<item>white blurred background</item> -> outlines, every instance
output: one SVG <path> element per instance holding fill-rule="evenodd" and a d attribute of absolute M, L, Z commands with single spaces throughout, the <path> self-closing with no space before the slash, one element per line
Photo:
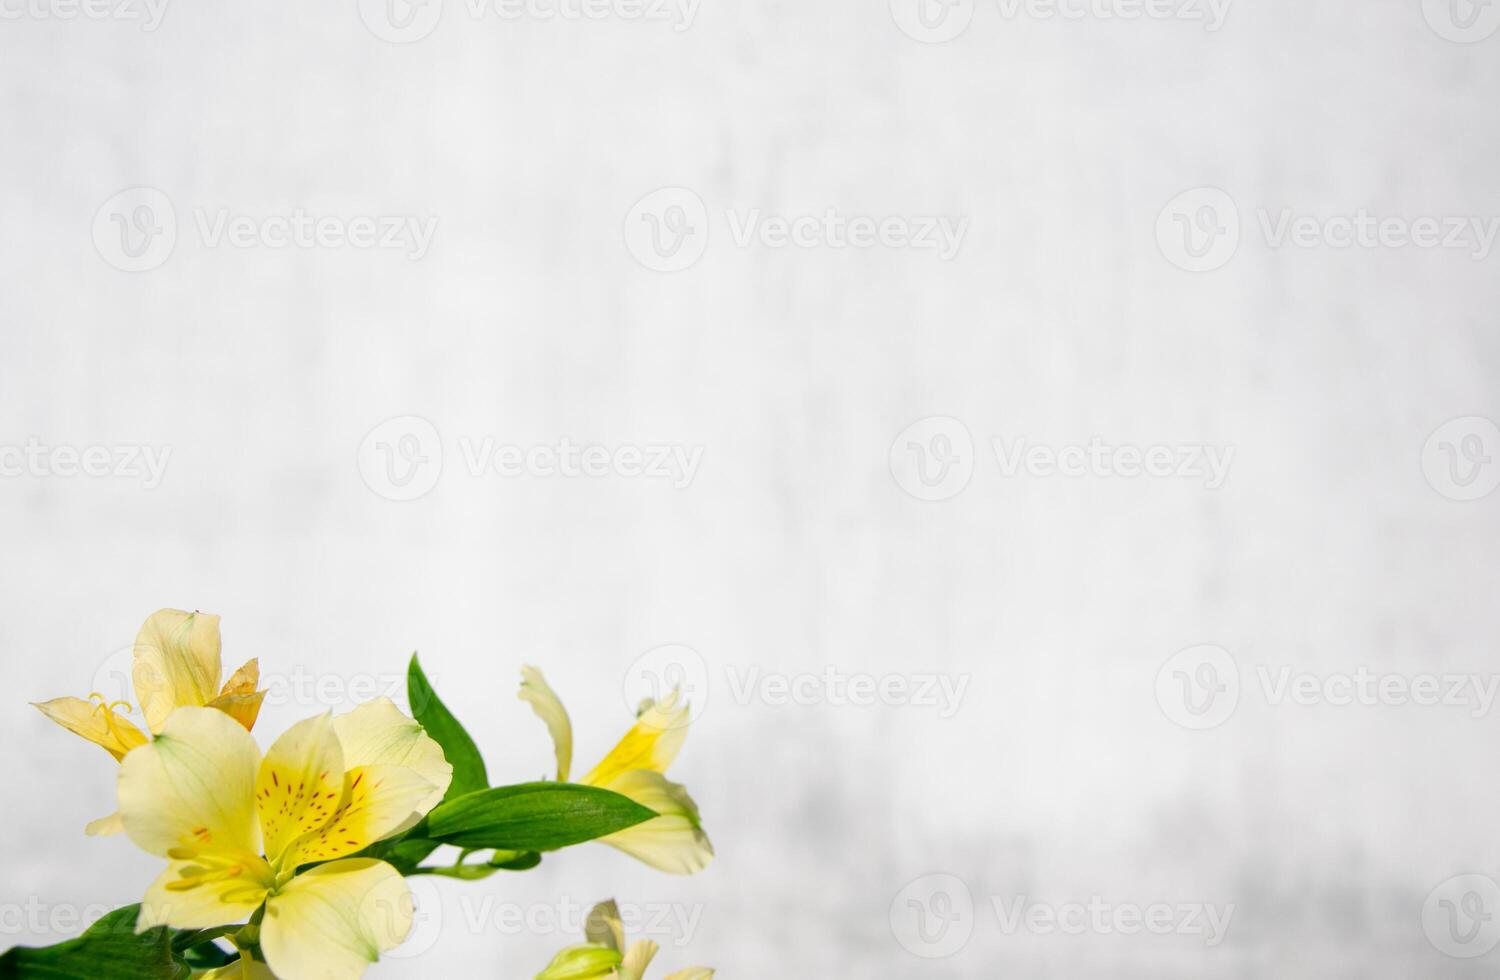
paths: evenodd
<path fill-rule="evenodd" d="M 1496 231 L 1500 9 L 1463 0 L 1064 2 L 1069 18 L 1014 0 L 632 5 L 631 0 L 293 4 L 2 0 L 0 30 L 0 469 L 5 702 L 0 707 L 0 945 L 59 941 L 104 907 L 137 900 L 160 863 L 122 840 L 81 836 L 112 804 L 113 762 L 25 704 L 103 684 L 148 613 L 165 605 L 222 614 L 226 670 L 255 655 L 278 685 L 256 731 L 264 744 L 291 720 L 390 688 L 414 649 L 485 751 L 496 782 L 542 778 L 552 763 L 544 729 L 514 696 L 520 665 L 541 665 L 572 711 L 584 769 L 622 733 L 652 669 L 688 680 L 702 712 L 672 773 L 698 800 L 719 857 L 702 876 L 670 879 L 596 844 L 549 856 L 536 872 L 421 885 L 418 933 L 371 977 L 530 977 L 569 942 L 581 907 L 614 895 L 663 948 L 654 976 L 703 962 L 727 977 L 1481 977 L 1500 966 L 1500 794 L 1493 788 L 1496 656 L 1500 458 Z M 1102 447 L 1080 476 L 1009 462 L 1017 447 Z M 552 473 L 538 450 L 596 446 L 593 476 Z M 1231 454 L 1221 480 L 1176 471 L 1198 448 Z M 1374 677 L 1375 703 L 1336 703 L 1357 677 Z M 1136 474 L 1151 447 L 1164 447 L 1171 473 Z M 1411 704 L 1428 677 L 1458 703 Z M 1126 917 L 1084 921 L 1068 904 L 1094 902 Z M 955 248 L 922 248 L 928 226 L 953 232 Z M 280 247 L 300 215 L 323 230 Z M 1299 704 L 1277 678 L 1311 677 Z M 776 222 L 810 215 L 793 245 Z M 665 450 L 669 476 L 635 473 Z M 877 704 L 841 697 L 857 681 Z M 1162 905 L 1160 935 L 1138 925 Z"/>

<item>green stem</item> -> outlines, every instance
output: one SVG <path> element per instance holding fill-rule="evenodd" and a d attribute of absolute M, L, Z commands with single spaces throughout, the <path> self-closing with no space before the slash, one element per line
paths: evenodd
<path fill-rule="evenodd" d="M 205 929 L 180 932 L 173 940 L 173 948 L 179 952 L 229 935 L 242 928 L 237 925 L 230 925 Z"/>

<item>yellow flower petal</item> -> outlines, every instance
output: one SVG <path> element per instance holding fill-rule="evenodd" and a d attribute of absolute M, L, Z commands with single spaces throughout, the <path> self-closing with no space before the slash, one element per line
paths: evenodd
<path fill-rule="evenodd" d="M 701 967 L 692 967 L 678 971 L 664 978 L 664 980 L 711 980 L 715 973 L 713 969 Z"/>
<path fill-rule="evenodd" d="M 421 817 L 415 810 L 431 793 L 433 785 L 411 769 L 392 765 L 358 766 L 348 771 L 340 803 L 327 818 L 322 827 L 293 843 L 281 860 L 282 869 L 289 869 L 314 861 L 325 861 L 355 853 L 376 842 L 412 826 Z"/>
<path fill-rule="evenodd" d="M 123 818 L 118 811 L 105 817 L 99 818 L 86 825 L 85 832 L 87 836 L 113 836 L 124 832 Z"/>
<path fill-rule="evenodd" d="M 236 718 L 247 730 L 252 730 L 267 691 L 257 689 L 259 682 L 258 659 L 252 659 L 236 671 L 224 685 L 215 699 L 208 704 Z"/>
<path fill-rule="evenodd" d="M 350 859 L 320 865 L 290 880 L 268 901 L 261 927 L 261 945 L 268 966 L 280 980 L 356 980 L 382 953 L 399 945 L 410 931 L 414 906 L 407 884 L 391 865 L 371 859 Z"/>
<path fill-rule="evenodd" d="M 665 772 L 678 753 L 686 736 L 689 723 L 688 706 L 676 707 L 679 694 L 675 691 L 660 703 L 649 705 L 620 742 L 582 781 L 589 785 L 602 786 L 626 770 L 649 770 Z"/>
<path fill-rule="evenodd" d="M 205 708 L 182 708 L 171 713 L 157 738 L 129 753 L 121 763 L 118 780 L 119 809 L 126 833 L 142 849 L 165 857 L 179 849 L 237 854 L 259 854 L 260 848 L 253 801 L 259 750 L 251 736 L 224 713 Z"/>
<path fill-rule="evenodd" d="M 172 710 L 177 707 L 206 705 L 217 696 L 221 669 L 219 616 L 166 609 L 153 614 L 141 628 L 135 641 L 133 675 L 135 690 L 151 732 L 159 732 Z"/>
<path fill-rule="evenodd" d="M 614 847 L 661 871 L 677 874 L 692 874 L 702 870 L 711 862 L 714 852 L 708 837 L 701 827 L 697 807 L 683 786 L 669 781 L 659 773 L 648 770 L 630 770 L 617 776 L 603 786 L 657 812 L 660 816 L 600 839 L 604 843 Z"/>
<path fill-rule="evenodd" d="M 446 760 L 441 747 L 417 722 L 403 713 L 387 697 L 380 697 L 334 719 L 333 724 L 343 750 L 345 764 L 349 769 L 370 765 L 399 765 L 414 771 L 432 786 L 432 791 L 413 809 L 420 815 L 424 815 L 441 801 L 452 780 L 452 767 Z"/>
<path fill-rule="evenodd" d="M 255 960 L 244 954 L 237 960 L 229 965 L 193 975 L 194 980 L 277 980 L 265 964 Z"/>
<path fill-rule="evenodd" d="M 239 668 L 225 683 L 219 692 L 220 697 L 235 696 L 246 696 L 256 693 L 259 683 L 259 673 L 258 658 L 252 658 Z"/>
<path fill-rule="evenodd" d="M 33 704 L 47 717 L 71 731 L 106 749 L 118 761 L 133 748 L 144 743 L 148 739 L 137 727 L 101 700 L 87 701 L 71 696 Z"/>
<path fill-rule="evenodd" d="M 258 691 L 248 695 L 222 695 L 209 702 L 208 706 L 225 713 L 242 725 L 248 731 L 252 731 L 267 691 Z"/>
<path fill-rule="evenodd" d="M 299 838 L 323 827 L 343 800 L 345 766 L 341 746 L 332 726 L 331 715 L 326 713 L 295 724 L 276 740 L 260 764 L 253 791 L 254 803 L 265 839 L 265 854 L 278 867 L 286 848 Z"/>
<path fill-rule="evenodd" d="M 646 969 L 658 951 L 658 944 L 649 940 L 640 940 L 632 944 L 624 956 L 620 971 L 621 980 L 640 980 L 644 975 Z"/>
<path fill-rule="evenodd" d="M 243 922 L 259 907 L 274 883 L 274 877 L 268 864 L 260 857 L 246 854 L 237 859 L 207 855 L 185 860 L 173 860 L 147 891 L 142 901 L 136 928 L 137 933 L 162 925 L 183 929 L 201 929 Z"/>
<path fill-rule="evenodd" d="M 569 778 L 573 745 L 573 739 L 570 719 L 563 705 L 537 668 L 528 666 L 522 669 L 523 681 L 518 695 L 520 699 L 529 703 L 535 713 L 546 725 L 553 742 L 557 766 L 557 782 L 567 782 Z"/>
<path fill-rule="evenodd" d="M 617 904 L 613 899 L 595 905 L 590 911 L 585 924 L 585 937 L 592 944 L 606 946 L 618 952 L 623 952 L 625 947 L 623 927 Z"/>
<path fill-rule="evenodd" d="M 702 871 L 712 861 L 714 854 L 711 843 L 704 832 L 685 818 L 677 816 L 662 816 L 600 839 L 603 843 L 615 848 L 656 869 L 670 874 L 689 875 Z"/>

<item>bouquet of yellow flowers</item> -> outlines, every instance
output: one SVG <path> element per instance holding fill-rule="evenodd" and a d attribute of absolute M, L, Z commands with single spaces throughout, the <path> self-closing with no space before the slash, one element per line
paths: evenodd
<path fill-rule="evenodd" d="M 691 796 L 665 777 L 687 734 L 688 708 L 675 694 L 643 704 L 636 721 L 614 749 L 579 781 L 570 781 L 573 729 L 563 704 L 536 668 L 524 668 L 520 694 L 550 730 L 556 757 L 556 780 L 492 787 L 474 741 L 433 691 L 414 654 L 406 674 L 410 716 L 383 696 L 341 714 L 324 713 L 292 725 L 263 753 L 252 734 L 264 698 L 257 660 L 247 662 L 222 683 L 219 616 L 163 609 L 147 619 L 134 644 L 131 677 L 146 731 L 127 718 L 131 706 L 97 695 L 62 698 L 36 704 L 49 718 L 105 749 L 118 761 L 116 812 L 89 823 L 86 834 L 121 835 L 167 863 L 138 903 L 109 913 L 76 939 L 46 948 L 16 947 L 0 957 L 0 977 L 357 979 L 383 953 L 400 945 L 411 930 L 414 908 L 406 877 L 429 874 L 470 881 L 535 867 L 546 853 L 597 839 L 665 872 L 689 875 L 705 868 L 714 854 Z M 537 980 L 640 979 L 657 946 L 646 940 L 627 946 L 613 901 L 592 910 L 583 944 L 560 952 Z M 459 849 L 451 864 L 426 864 L 444 844 Z M 703 980 L 713 971 L 690 967 L 667 980 Z"/>

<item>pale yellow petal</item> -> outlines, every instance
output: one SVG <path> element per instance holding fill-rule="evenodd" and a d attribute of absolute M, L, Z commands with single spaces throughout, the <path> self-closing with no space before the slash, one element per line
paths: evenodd
<path fill-rule="evenodd" d="M 291 845 L 280 861 L 284 870 L 314 861 L 326 861 L 350 855 L 412 826 L 417 806 L 431 794 L 432 785 L 411 769 L 392 765 L 357 766 L 348 771 L 340 802 L 321 828 L 301 838 Z"/>
<path fill-rule="evenodd" d="M 113 836 L 124 832 L 123 818 L 118 811 L 107 816 L 92 821 L 85 826 L 85 833 L 89 836 Z"/>
<path fill-rule="evenodd" d="M 193 980 L 277 980 L 265 964 L 255 960 L 248 955 L 244 955 L 229 965 L 193 975 Z"/>
<path fill-rule="evenodd" d="M 33 704 L 49 718 L 67 729 L 104 748 L 118 761 L 129 751 L 148 740 L 139 728 L 101 700 L 87 701 L 72 697 L 65 697 Z"/>
<path fill-rule="evenodd" d="M 570 774 L 573 745 L 573 738 L 570 719 L 560 699 L 550 687 L 539 670 L 534 667 L 527 666 L 522 669 L 523 681 L 518 695 L 520 699 L 529 703 L 535 714 L 546 724 L 553 743 L 557 766 L 557 782 L 567 782 Z"/>
<path fill-rule="evenodd" d="M 685 788 L 650 770 L 632 770 L 619 775 L 603 786 L 661 814 L 655 818 L 605 837 L 600 840 L 661 871 L 677 874 L 694 874 L 707 867 L 714 855 L 712 844 L 700 825 L 698 809 Z"/>
<path fill-rule="evenodd" d="M 268 965 L 280 980 L 355 980 L 383 953 L 401 944 L 411 929 L 414 906 L 408 886 L 398 872 L 388 864 L 371 859 L 348 859 L 318 866 L 292 879 L 268 901 L 261 927 L 261 945 Z"/>
<path fill-rule="evenodd" d="M 403 713 L 389 698 L 379 697 L 335 718 L 333 724 L 343 750 L 346 768 L 372 765 L 396 765 L 411 769 L 432 786 L 432 791 L 413 809 L 419 816 L 424 815 L 442 800 L 452 780 L 452 767 L 445 758 L 441 746 L 429 736 L 421 725 Z"/>
<path fill-rule="evenodd" d="M 237 860 L 208 855 L 191 859 L 171 861 L 166 869 L 148 889 L 142 901 L 136 928 L 137 933 L 162 925 L 180 929 L 202 929 L 243 922 L 260 906 L 275 881 L 269 865 L 258 856 L 246 855 Z"/>
<path fill-rule="evenodd" d="M 613 899 L 595 905 L 590 911 L 585 924 L 585 936 L 589 943 L 606 946 L 621 953 L 625 948 L 623 927 L 617 904 Z"/>
<path fill-rule="evenodd" d="M 655 942 L 648 940 L 641 940 L 632 944 L 624 956 L 620 970 L 621 980 L 641 980 L 648 966 L 658 951 L 659 947 Z"/>
<path fill-rule="evenodd" d="M 647 707 L 621 741 L 582 781 L 589 785 L 603 785 L 626 770 L 650 770 L 664 773 L 678 753 L 686 737 L 689 724 L 689 710 L 687 706 L 677 707 L 678 692 L 674 692 L 662 701 Z"/>
<path fill-rule="evenodd" d="M 344 788 L 344 759 L 339 741 L 334 732 L 330 712 L 294 724 L 276 740 L 260 764 L 254 787 L 254 800 L 264 838 L 266 856 L 277 866 L 287 847 L 299 838 L 323 827 L 340 804 Z"/>
<path fill-rule="evenodd" d="M 691 967 L 666 976 L 663 980 L 711 980 L 716 972 L 712 969 L 701 967 Z"/>
<path fill-rule="evenodd" d="M 703 830 L 686 818 L 678 816 L 661 816 L 600 839 L 602 843 L 609 845 L 653 868 L 671 874 L 690 875 L 702 871 L 712 861 L 714 854 L 711 843 Z"/>
<path fill-rule="evenodd" d="M 260 837 L 255 820 L 254 793 L 259 751 L 252 737 L 224 713 L 205 708 L 182 708 L 172 712 L 158 737 L 128 754 L 121 764 L 118 780 L 119 809 L 126 833 L 141 848 L 164 857 L 179 849 L 258 855 Z"/>
<path fill-rule="evenodd" d="M 153 614 L 139 631 L 134 648 L 133 677 L 136 694 L 151 732 L 159 732 L 171 711 L 177 707 L 206 705 L 217 696 L 221 671 L 219 616 L 166 609 Z"/>

